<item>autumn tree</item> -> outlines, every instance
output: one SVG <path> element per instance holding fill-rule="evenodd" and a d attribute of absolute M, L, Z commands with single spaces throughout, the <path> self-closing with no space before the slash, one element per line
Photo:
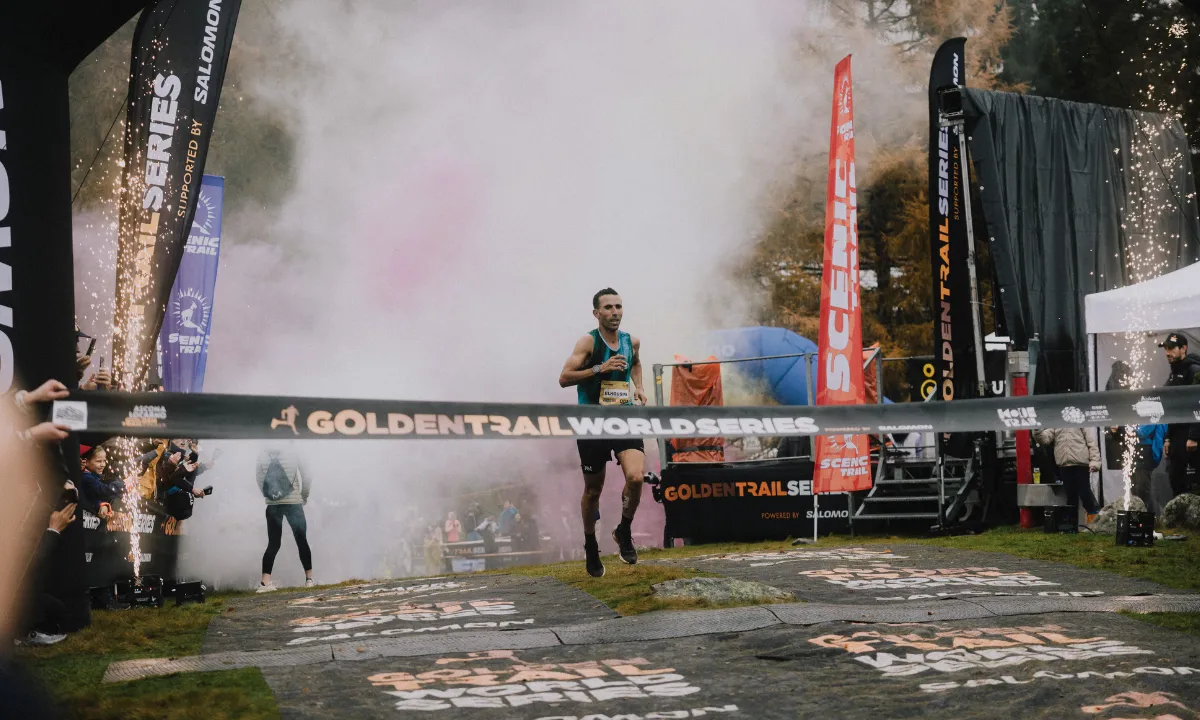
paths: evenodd
<path fill-rule="evenodd" d="M 1194 104 L 1200 93 L 1200 9 L 1195 2 L 1190 9 L 1178 3 L 1155 0 L 1058 0 L 1052 3 L 1012 0 L 1016 19 L 1015 36 L 1004 49 L 1002 78 L 1007 82 L 1024 84 L 1031 93 L 1056 98 L 1177 115 L 1190 139 L 1193 167 L 1200 171 L 1200 109 Z"/>
<path fill-rule="evenodd" d="M 921 111 L 906 132 L 874 136 L 868 151 L 859 143 L 858 213 L 864 346 L 879 343 L 887 357 L 928 355 L 932 334 L 926 162 L 928 126 Z M 748 284 L 765 289 L 765 300 L 757 320 L 763 324 L 786 327 L 815 341 L 818 336 L 824 245 L 826 158 L 805 164 L 785 196 L 777 204 L 772 221 L 742 271 Z M 944 39 L 961 35 L 969 37 L 967 84 L 988 89 L 1001 82 L 1003 48 L 1011 36 L 1011 12 L 1007 5 L 985 0 L 830 0 L 826 7 L 843 23 L 853 23 L 878 41 L 888 44 L 896 62 L 915 64 L 926 77 L 933 51 Z M 855 136 L 872 132 L 863 125 L 860 111 Z M 924 106 L 925 94 L 912 100 Z"/>

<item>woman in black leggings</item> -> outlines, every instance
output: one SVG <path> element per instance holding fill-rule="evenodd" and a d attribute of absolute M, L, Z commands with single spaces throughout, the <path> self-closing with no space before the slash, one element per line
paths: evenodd
<path fill-rule="evenodd" d="M 256 592 L 262 593 L 277 590 L 271 579 L 275 557 L 280 549 L 283 523 L 285 518 L 292 531 L 306 577 L 305 586 L 313 586 L 311 553 L 306 536 L 307 527 L 304 509 L 310 489 L 310 483 L 306 474 L 296 460 L 289 454 L 273 448 L 261 454 L 258 461 L 257 476 L 259 487 L 266 501 L 266 518 L 268 534 L 268 545 L 262 559 L 262 580 Z"/>

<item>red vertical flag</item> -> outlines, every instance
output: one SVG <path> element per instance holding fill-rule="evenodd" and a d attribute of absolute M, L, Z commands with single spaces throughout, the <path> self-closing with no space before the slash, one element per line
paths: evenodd
<path fill-rule="evenodd" d="M 862 363 L 862 341 L 856 211 L 855 170 L 851 59 L 849 55 L 836 65 L 830 145 L 818 355 L 816 405 L 862 404 L 864 400 L 864 383 Z M 813 489 L 815 493 L 841 492 L 868 489 L 872 486 L 867 435 L 851 433 L 817 437 Z"/>

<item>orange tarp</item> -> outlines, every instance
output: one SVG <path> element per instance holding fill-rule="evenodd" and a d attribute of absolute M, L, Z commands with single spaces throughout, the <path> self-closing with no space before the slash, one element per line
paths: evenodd
<path fill-rule="evenodd" d="M 722 406 L 723 399 L 720 364 L 683 365 L 672 367 L 672 376 L 670 405 L 675 406 Z M 720 462 L 724 460 L 724 439 L 720 437 L 704 437 L 702 438 L 672 439 L 670 443 L 672 448 L 672 462 Z M 675 355 L 675 363 L 688 363 L 687 357 Z M 707 360 L 717 360 L 711 356 Z"/>

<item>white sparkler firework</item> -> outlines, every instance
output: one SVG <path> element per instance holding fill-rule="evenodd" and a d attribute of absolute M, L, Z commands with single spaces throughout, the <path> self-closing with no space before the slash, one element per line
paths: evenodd
<path fill-rule="evenodd" d="M 138 461 L 139 454 L 135 438 L 123 437 L 116 440 L 122 459 L 122 465 L 118 470 L 119 475 L 125 482 L 124 504 L 130 516 L 130 544 L 135 584 L 140 584 L 141 553 L 140 548 L 140 529 L 143 516 L 138 482 L 140 477 L 140 465 Z"/>
<path fill-rule="evenodd" d="M 1165 39 L 1152 46 L 1142 57 L 1145 62 L 1154 53 L 1160 57 L 1156 62 L 1146 62 L 1136 76 L 1143 82 L 1146 104 L 1161 113 L 1157 117 L 1146 115 L 1136 119 L 1137 129 L 1129 155 L 1122 159 L 1125 168 L 1131 171 L 1141 186 L 1126 186 L 1126 214 L 1122 227 L 1127 238 L 1126 259 L 1126 280 L 1134 286 L 1133 302 L 1126 310 L 1126 327 L 1155 328 L 1155 318 L 1148 317 L 1148 307 L 1136 290 L 1138 284 L 1162 274 L 1173 253 L 1167 244 L 1177 242 L 1180 236 L 1169 232 L 1161 221 L 1164 216 L 1174 214 L 1178 209 L 1175 204 L 1176 190 L 1170 186 L 1170 178 L 1188 160 L 1179 152 L 1162 157 L 1155 150 L 1156 140 L 1181 118 L 1180 110 L 1171 104 L 1169 98 L 1176 98 L 1176 77 L 1186 69 L 1186 60 L 1177 68 L 1171 68 L 1164 52 Z M 1150 387 L 1146 332 L 1134 332 L 1121 335 L 1130 370 L 1128 381 L 1131 390 Z M 1137 447 L 1136 426 L 1125 427 L 1125 447 L 1123 455 L 1123 507 L 1128 512 L 1132 499 L 1132 476 Z M 1185 44 L 1186 26 L 1180 21 L 1167 30 L 1170 37 Z M 1166 81 L 1166 87 L 1155 86 L 1159 78 Z M 1187 57 L 1186 46 L 1180 56 Z"/>

